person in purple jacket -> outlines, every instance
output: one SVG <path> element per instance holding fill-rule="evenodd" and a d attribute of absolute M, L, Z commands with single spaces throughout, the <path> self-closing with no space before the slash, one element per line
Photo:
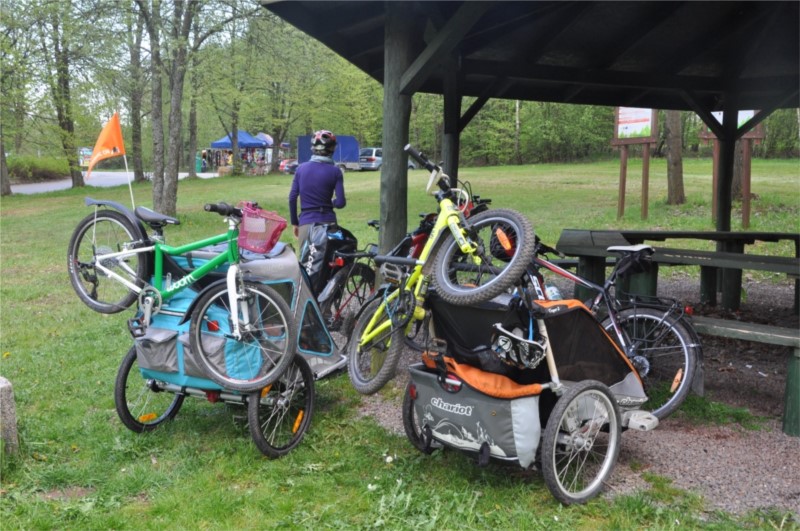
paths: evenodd
<path fill-rule="evenodd" d="M 328 130 L 320 130 L 313 134 L 311 141 L 312 156 L 310 160 L 298 166 L 289 192 L 289 203 L 290 219 L 295 236 L 298 240 L 298 252 L 299 254 L 312 226 L 316 223 L 337 223 L 337 218 L 334 208 L 339 209 L 344 208 L 346 204 L 342 172 L 335 164 L 332 157 L 337 144 L 336 136 Z M 298 196 L 300 200 L 300 211 L 298 216 L 297 202 Z"/>

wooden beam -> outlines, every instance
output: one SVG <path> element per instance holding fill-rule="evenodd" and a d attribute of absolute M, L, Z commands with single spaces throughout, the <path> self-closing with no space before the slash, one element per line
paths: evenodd
<path fill-rule="evenodd" d="M 459 132 L 463 130 L 475 116 L 491 97 L 501 97 L 506 91 L 511 84 L 510 80 L 503 78 L 499 78 L 494 80 L 463 114 L 459 122 Z"/>
<path fill-rule="evenodd" d="M 486 11 L 490 9 L 492 3 L 484 2 L 465 2 L 430 43 L 402 75 L 400 82 L 400 94 L 413 95 L 439 65 L 443 59 L 455 49 L 463 38 Z"/>
<path fill-rule="evenodd" d="M 573 83 L 590 86 L 626 87 L 641 89 L 651 89 L 655 91 L 676 90 L 695 91 L 699 93 L 721 93 L 727 86 L 725 80 L 719 77 L 686 76 L 655 73 L 646 74 L 608 70 L 588 71 L 586 69 L 540 65 L 521 64 L 514 62 L 498 62 L 463 59 L 462 70 L 472 75 L 479 75 L 491 77 L 507 77 L 513 79 L 551 82 L 555 84 L 564 83 Z M 742 92 L 768 89 L 782 92 L 797 88 L 797 77 L 790 75 L 740 81 L 736 88 Z"/>

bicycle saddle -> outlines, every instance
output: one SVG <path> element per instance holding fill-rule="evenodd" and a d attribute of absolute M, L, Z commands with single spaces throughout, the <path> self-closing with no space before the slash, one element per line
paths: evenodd
<path fill-rule="evenodd" d="M 154 230 L 159 230 L 168 224 L 173 225 L 179 225 L 180 223 L 178 219 L 158 213 L 146 207 L 139 206 L 135 208 L 135 213 L 136 217 L 148 225 Z"/>

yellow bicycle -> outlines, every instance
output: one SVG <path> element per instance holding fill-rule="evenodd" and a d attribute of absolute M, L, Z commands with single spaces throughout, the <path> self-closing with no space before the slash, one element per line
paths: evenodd
<path fill-rule="evenodd" d="M 509 209 L 494 209 L 466 218 L 457 205 L 464 192 L 451 186 L 449 177 L 421 153 L 407 145 L 404 150 L 431 173 L 426 190 L 439 202 L 439 211 L 429 238 L 418 258 L 377 254 L 374 259 L 381 267 L 382 278 L 389 284 L 364 306 L 356 319 L 352 335 L 347 346 L 349 377 L 355 388 L 362 394 L 374 394 L 394 377 L 404 342 L 412 330 L 419 329 L 430 313 L 426 307 L 427 290 L 432 287 L 442 299 L 452 304 L 466 306 L 486 301 L 512 288 L 520 282 L 535 252 L 535 239 L 532 224 L 523 214 Z"/>

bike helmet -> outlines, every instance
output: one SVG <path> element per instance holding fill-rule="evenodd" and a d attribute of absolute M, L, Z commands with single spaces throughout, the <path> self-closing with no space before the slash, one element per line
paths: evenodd
<path fill-rule="evenodd" d="M 337 145 L 336 137 L 332 132 L 325 130 L 320 130 L 313 133 L 311 141 L 311 147 L 314 154 L 324 156 L 331 156 L 334 152 Z"/>

